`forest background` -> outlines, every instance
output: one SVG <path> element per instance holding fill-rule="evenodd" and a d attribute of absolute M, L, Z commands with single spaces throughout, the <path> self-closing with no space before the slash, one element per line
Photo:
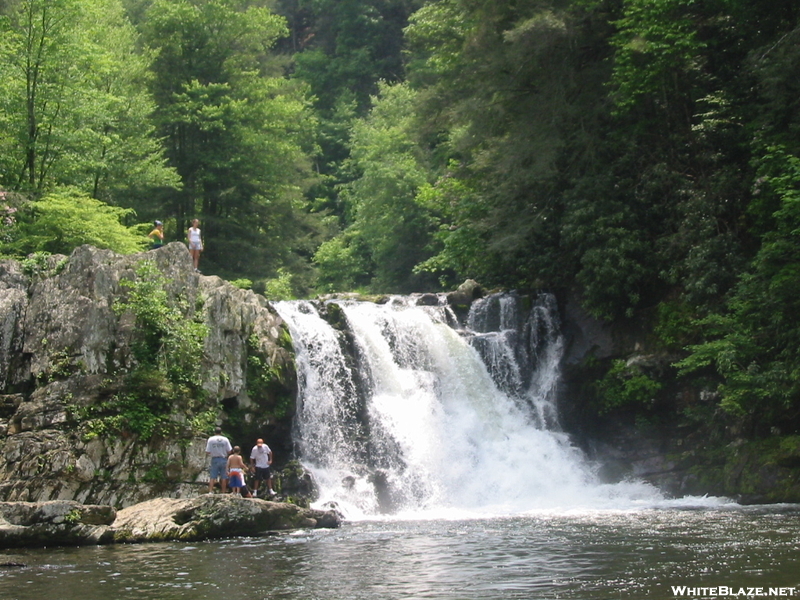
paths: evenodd
<path fill-rule="evenodd" d="M 741 436 L 754 438 L 800 431 L 800 82 L 800 2 L 790 0 L 0 0 L 0 253 L 17 258 L 42 252 L 67 253 L 82 242 L 129 253 L 144 249 L 154 219 L 165 221 L 167 241 L 183 240 L 191 218 L 200 218 L 206 244 L 202 272 L 233 279 L 275 298 L 336 291 L 401 292 L 447 290 L 469 277 L 488 287 L 566 290 L 597 318 L 616 323 L 646 318 L 661 355 L 670 357 L 667 373 L 624 359 L 600 366 L 590 390 L 597 414 L 633 409 L 638 418 L 653 418 L 671 383 L 689 377 L 702 400 L 670 403 L 681 419 L 698 423 L 721 418 Z"/>

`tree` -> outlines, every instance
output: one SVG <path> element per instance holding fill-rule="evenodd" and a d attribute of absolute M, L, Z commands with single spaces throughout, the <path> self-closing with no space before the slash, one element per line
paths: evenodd
<path fill-rule="evenodd" d="M 692 346 L 690 355 L 678 364 L 685 374 L 712 366 L 722 379 L 719 389 L 723 408 L 744 420 L 752 433 L 767 434 L 770 427 L 794 430 L 800 427 L 800 332 L 796 317 L 800 306 L 800 158 L 789 154 L 782 147 L 771 147 L 760 161 L 760 194 L 776 196 L 779 208 L 774 212 L 775 228 L 764 234 L 762 244 L 750 266 L 740 277 L 725 311 L 708 317 L 699 323 L 707 337 L 706 342 Z"/>
<path fill-rule="evenodd" d="M 594 78 L 579 79 L 579 65 L 591 74 L 592 62 L 579 55 L 580 39 L 564 3 L 519 2 L 511 3 L 444 1 L 429 4 L 413 15 L 406 33 L 410 48 L 409 81 L 419 89 L 420 138 L 433 149 L 443 188 L 430 191 L 448 199 L 449 208 L 438 214 L 442 222 L 438 238 L 444 246 L 443 254 L 419 268 L 455 271 L 455 278 L 476 277 L 487 284 L 530 285 L 549 279 L 554 283 L 574 270 L 559 249 L 559 194 L 564 178 L 557 166 L 574 133 L 587 130 L 598 109 L 586 100 L 598 89 Z M 581 164 L 589 148 L 576 142 L 570 146 L 572 164 Z M 452 178 L 462 181 L 462 186 L 452 185 Z"/>
<path fill-rule="evenodd" d="M 370 96 L 376 94 L 379 81 L 396 82 L 404 80 L 402 49 L 404 28 L 411 13 L 423 4 L 418 0 L 313 0 L 299 3 L 295 0 L 279 1 L 279 9 L 283 14 L 292 15 L 293 34 L 291 39 L 296 40 L 301 37 L 306 41 L 301 44 L 294 42 L 294 51 L 302 50 L 295 55 L 295 76 L 310 84 L 317 101 L 317 109 L 328 116 L 343 95 L 355 100 L 361 115 L 369 108 Z M 296 30 L 303 27 L 302 35 Z"/>
<path fill-rule="evenodd" d="M 67 189 L 46 194 L 40 199 L 32 202 L 19 213 L 19 223 L 13 238 L 4 247 L 4 251 L 18 255 L 40 252 L 70 254 L 78 245 L 89 244 L 99 248 L 107 248 L 123 254 L 134 253 L 143 250 L 147 242 L 144 232 L 139 227 L 127 227 L 121 222 L 131 214 L 132 210 L 111 206 L 95 199 L 80 191 Z"/>
<path fill-rule="evenodd" d="M 279 0 L 276 10 L 287 18 L 291 35 L 283 41 L 283 50 L 292 55 L 292 77 L 309 85 L 314 101 L 314 107 L 320 122 L 319 153 L 315 166 L 322 179 L 312 191 L 316 207 L 343 217 L 344 206 L 337 194 L 338 185 L 349 181 L 350 174 L 343 166 L 348 157 L 350 129 L 354 118 L 364 116 L 370 107 L 370 98 L 378 93 L 378 82 L 394 83 L 404 80 L 403 30 L 411 13 L 424 3 L 420 0 Z"/>
<path fill-rule="evenodd" d="M 430 255 L 430 243 L 433 224 L 427 211 L 414 200 L 420 188 L 426 184 L 428 175 L 424 159 L 412 137 L 414 92 L 404 85 L 380 84 L 380 95 L 373 100 L 374 106 L 368 117 L 355 123 L 352 134 L 350 168 L 360 175 L 343 187 L 341 193 L 352 216 L 352 223 L 342 236 L 321 246 L 314 258 L 321 270 L 322 281 L 335 286 L 364 280 L 360 270 L 368 265 L 372 266 L 370 286 L 375 291 L 409 291 L 418 288 L 424 279 L 412 273 L 413 267 Z M 351 267 L 350 272 L 342 272 L 346 264 Z"/>
<path fill-rule="evenodd" d="M 155 52 L 153 90 L 159 106 L 156 115 L 160 133 L 165 137 L 169 162 L 181 174 L 184 190 L 167 198 L 162 211 L 177 220 L 179 230 L 187 228 L 190 218 L 199 217 L 203 223 L 207 260 L 222 272 L 258 275 L 276 271 L 295 252 L 302 251 L 305 238 L 316 227 L 302 212 L 303 193 L 313 180 L 310 157 L 315 152 L 314 135 L 315 122 L 304 85 L 286 80 L 270 50 L 278 38 L 286 34 L 285 22 L 259 2 L 240 0 L 156 0 L 147 12 L 142 31 L 149 46 Z"/>
<path fill-rule="evenodd" d="M 15 4 L 3 28 L 4 41 L 0 49 L 0 66 L 3 76 L 2 121 L 3 170 L 0 182 L 8 188 L 40 194 L 59 185 L 77 186 L 96 197 L 110 200 L 155 186 L 174 186 L 179 183 L 175 173 L 165 166 L 160 148 L 148 119 L 153 105 L 145 89 L 146 57 L 137 53 L 135 32 L 125 18 L 122 7 L 118 0 L 22 0 Z"/>

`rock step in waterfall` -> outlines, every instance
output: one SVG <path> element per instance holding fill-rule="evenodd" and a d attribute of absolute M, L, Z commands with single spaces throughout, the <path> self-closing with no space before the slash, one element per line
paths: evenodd
<path fill-rule="evenodd" d="M 462 323 L 443 299 L 438 305 L 418 305 L 416 297 L 392 297 L 384 304 L 348 300 L 280 302 L 275 307 L 290 328 L 295 348 L 299 387 L 296 440 L 301 461 L 314 474 L 321 493 L 319 505 L 336 505 L 349 519 L 381 514 L 434 514 L 438 511 L 494 514 L 567 507 L 580 503 L 601 506 L 625 501 L 658 500 L 658 491 L 644 484 L 600 485 L 581 453 L 559 429 L 555 399 L 563 343 L 554 298 L 544 293 L 532 301 L 507 292 L 476 300 Z"/>

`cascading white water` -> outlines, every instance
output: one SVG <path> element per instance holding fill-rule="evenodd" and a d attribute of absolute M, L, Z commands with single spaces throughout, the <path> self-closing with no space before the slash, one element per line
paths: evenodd
<path fill-rule="evenodd" d="M 382 513 L 433 513 L 440 510 L 498 514 L 599 503 L 618 496 L 658 496 L 652 488 L 639 484 L 622 489 L 599 485 L 582 455 L 558 428 L 554 397 L 563 342 L 559 332 L 552 297 L 543 296 L 523 315 L 520 298 L 504 293 L 474 303 L 465 328 L 457 330 L 449 325 L 457 320 L 447 306 L 414 306 L 413 299 L 397 297 L 382 305 L 367 302 L 339 301 L 330 310 L 341 310 L 350 331 L 344 336 L 321 317 L 314 302 L 281 302 L 275 306 L 289 326 L 295 346 L 299 385 L 296 437 L 301 460 L 314 475 L 321 492 L 320 506 L 334 502 L 350 519 Z"/>

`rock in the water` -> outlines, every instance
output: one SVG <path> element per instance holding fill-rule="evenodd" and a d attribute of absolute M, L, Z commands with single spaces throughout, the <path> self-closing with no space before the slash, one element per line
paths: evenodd
<path fill-rule="evenodd" d="M 338 527 L 341 518 L 334 512 L 307 509 L 291 504 L 272 502 L 254 498 L 243 498 L 225 494 L 206 494 L 192 499 L 159 498 L 120 510 L 113 525 L 114 539 L 118 542 L 137 542 L 179 540 L 192 541 L 239 536 L 257 535 L 266 532 L 301 528 Z"/>
<path fill-rule="evenodd" d="M 85 505 L 71 501 L 50 501 L 41 503 L 23 502 L 0 502 L 0 548 L 25 547 L 93 545 L 113 542 L 113 535 L 109 527 L 116 517 L 116 512 L 111 506 Z"/>
<path fill-rule="evenodd" d="M 234 496 L 227 494 L 207 494 L 189 499 L 157 498 L 117 511 L 110 506 L 86 505 L 71 501 L 27 502 L 0 502 L 0 548 L 97 545 L 101 544 L 168 541 L 195 541 L 240 536 L 253 536 L 272 531 L 281 531 L 303 528 L 337 528 L 342 518 L 337 512 L 302 508 L 296 505 Z"/>

